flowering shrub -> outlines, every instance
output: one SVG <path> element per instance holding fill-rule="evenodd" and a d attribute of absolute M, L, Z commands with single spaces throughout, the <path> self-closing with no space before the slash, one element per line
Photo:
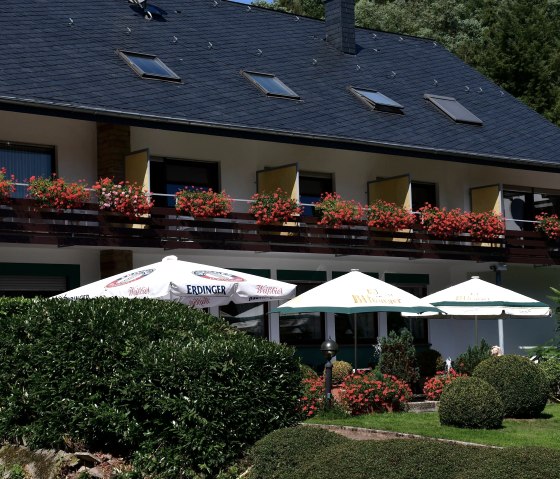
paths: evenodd
<path fill-rule="evenodd" d="M 3 166 L 0 170 L 0 203 L 6 202 L 15 191 L 15 183 L 14 185 L 15 180 L 14 175 L 9 176 L 11 177 L 6 177 L 6 168 Z"/>
<path fill-rule="evenodd" d="M 560 238 L 560 220 L 556 214 L 547 215 L 547 213 L 543 213 L 534 217 L 538 222 L 535 227 L 536 230 L 542 232 L 549 238 L 555 240 Z"/>
<path fill-rule="evenodd" d="M 144 214 L 148 214 L 151 210 L 153 203 L 149 197 L 142 189 L 140 185 L 126 181 L 116 183 L 110 178 L 101 178 L 92 188 L 97 193 L 99 210 L 108 210 L 118 212 L 126 216 L 130 219 L 134 219 L 139 217 Z"/>
<path fill-rule="evenodd" d="M 339 194 L 335 193 L 325 193 L 321 195 L 321 200 L 313 205 L 320 214 L 321 218 L 317 224 L 331 226 L 335 228 L 339 228 L 343 225 L 349 225 L 356 224 L 362 221 L 363 213 L 363 208 L 361 204 L 353 200 L 343 200 Z"/>
<path fill-rule="evenodd" d="M 427 203 L 419 209 L 420 215 L 420 222 L 426 231 L 436 237 L 442 239 L 460 234 L 467 231 L 467 219 L 464 213 L 459 209 L 446 210 L 445 208 L 434 207 Z"/>
<path fill-rule="evenodd" d="M 416 221 L 416 217 L 411 211 L 406 209 L 399 205 L 381 200 L 377 200 L 370 205 L 367 211 L 367 221 L 369 226 L 391 231 L 395 231 L 412 228 Z"/>
<path fill-rule="evenodd" d="M 79 208 L 89 201 L 89 194 L 83 181 L 68 183 L 62 178 L 57 178 L 54 173 L 50 178 L 37 177 L 33 176 L 28 179 L 29 184 L 27 189 L 29 197 L 37 201 L 40 206 L 46 208 L 52 208 L 60 210 L 66 209 Z"/>
<path fill-rule="evenodd" d="M 324 377 L 316 377 L 314 378 L 308 378 L 303 380 L 302 382 L 304 393 L 300 400 L 300 409 L 303 415 L 307 418 L 314 416 L 317 412 L 323 408 L 325 395 Z"/>
<path fill-rule="evenodd" d="M 432 400 L 437 401 L 439 400 L 443 391 L 444 387 L 452 382 L 459 377 L 465 377 L 468 375 L 458 373 L 451 367 L 448 372 L 442 371 L 438 371 L 435 376 L 427 380 L 424 385 L 423 392 L 428 400 Z"/>
<path fill-rule="evenodd" d="M 268 224 L 280 221 L 288 221 L 301 214 L 303 210 L 296 200 L 292 198 L 284 191 L 280 187 L 273 193 L 266 192 L 254 194 L 251 198 L 252 202 L 248 211 L 255 216 L 257 224 Z"/>
<path fill-rule="evenodd" d="M 373 412 L 389 412 L 403 410 L 405 405 L 412 396 L 412 392 L 409 386 L 404 382 L 391 375 L 377 375 L 369 373 L 358 373 L 347 376 L 341 386 L 342 392 L 342 401 L 349 411 L 351 415 L 356 415 L 365 414 Z"/>
<path fill-rule="evenodd" d="M 200 189 L 185 189 L 181 190 L 176 193 L 176 209 L 179 213 L 201 218 L 214 217 L 225 217 L 232 211 L 232 199 L 223 190 L 221 193 L 215 192 L 210 188 L 208 190 Z"/>
<path fill-rule="evenodd" d="M 505 235 L 505 225 L 503 216 L 497 214 L 491 211 L 477 213 L 473 212 L 465 213 L 467 228 L 466 230 L 474 241 L 486 241 L 496 239 L 501 235 Z"/>

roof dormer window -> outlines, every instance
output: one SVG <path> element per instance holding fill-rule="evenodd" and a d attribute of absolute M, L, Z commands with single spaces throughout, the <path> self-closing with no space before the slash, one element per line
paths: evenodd
<path fill-rule="evenodd" d="M 371 109 L 392 113 L 396 113 L 403 114 L 403 106 L 377 90 L 373 90 L 350 87 L 350 91 Z"/>
<path fill-rule="evenodd" d="M 478 125 L 483 125 L 483 122 L 477 116 L 472 113 L 454 98 L 450 97 L 429 94 L 425 94 L 424 98 L 429 101 L 445 114 L 456 122 Z"/>
<path fill-rule="evenodd" d="M 118 50 L 119 55 L 132 69 L 136 73 L 142 78 L 176 82 L 181 82 L 181 78 L 177 75 L 162 61 L 158 57 L 154 55 L 145 54 Z"/>
<path fill-rule="evenodd" d="M 250 81 L 260 90 L 268 96 L 295 99 L 300 99 L 299 95 L 298 95 L 273 74 L 262 73 L 247 71 L 241 71 L 242 75 Z"/>

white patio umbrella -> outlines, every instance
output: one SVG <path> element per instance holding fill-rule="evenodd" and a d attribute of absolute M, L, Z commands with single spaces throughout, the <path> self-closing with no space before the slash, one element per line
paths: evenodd
<path fill-rule="evenodd" d="M 441 312 L 435 307 L 407 292 L 390 284 L 355 270 L 322 284 L 296 297 L 274 309 L 273 312 L 288 313 L 327 312 L 354 314 L 354 366 L 357 367 L 357 322 L 356 313 L 365 312 L 404 312 L 419 313 L 428 311 L 437 313 Z"/>
<path fill-rule="evenodd" d="M 530 318 L 551 316 L 552 310 L 547 304 L 494 284 L 482 280 L 477 276 L 473 276 L 471 279 L 422 298 L 425 302 L 435 306 L 445 313 L 445 316 L 439 315 L 434 316 L 434 313 L 426 312 L 420 315 L 403 312 L 403 316 L 430 316 L 436 318 L 456 318 L 475 319 L 475 338 L 478 345 L 478 319 L 501 319 L 512 316 Z M 503 328 L 500 322 L 499 333 L 499 346 L 504 352 Z"/>
<path fill-rule="evenodd" d="M 176 256 L 167 256 L 160 262 L 141 267 L 94 282 L 55 296 L 53 298 L 67 298 L 72 299 L 94 297 L 110 297 L 147 298 L 177 301 L 196 308 L 203 308 L 224 305 L 230 303 L 251 303 L 287 299 L 295 295 L 295 285 L 250 274 L 222 268 L 178 260 Z"/>

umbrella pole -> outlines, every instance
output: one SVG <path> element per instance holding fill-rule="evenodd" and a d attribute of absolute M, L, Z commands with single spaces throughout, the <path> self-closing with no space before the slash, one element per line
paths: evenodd
<path fill-rule="evenodd" d="M 475 343 L 477 347 L 478 345 L 478 322 L 476 314 L 475 316 Z"/>
<path fill-rule="evenodd" d="M 503 319 L 499 318 L 501 319 L 498 319 L 498 323 L 499 341 L 499 346 L 503 354 L 504 353 L 505 355 L 504 342 L 504 334 L 503 323 Z"/>
<path fill-rule="evenodd" d="M 357 313 L 353 313 L 354 318 L 354 370 L 358 371 L 357 370 L 358 368 L 357 365 Z"/>

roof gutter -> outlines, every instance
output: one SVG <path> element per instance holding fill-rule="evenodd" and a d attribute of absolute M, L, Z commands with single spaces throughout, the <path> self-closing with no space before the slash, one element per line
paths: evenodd
<path fill-rule="evenodd" d="M 98 108 L 62 102 L 22 98 L 0 95 L 0 106 L 5 105 L 13 106 L 12 110 L 25 113 L 46 114 L 53 111 L 68 113 L 61 116 L 93 121 L 98 121 L 103 117 L 104 122 L 113 119 L 124 120 L 134 126 L 147 126 L 157 123 L 169 125 L 166 129 L 185 131 L 184 127 L 191 128 L 192 132 L 213 135 L 222 134 L 215 129 L 231 132 L 234 137 L 249 137 L 266 141 L 272 141 L 270 137 L 275 137 L 275 141 L 303 144 L 361 151 L 374 151 L 393 155 L 407 152 L 408 156 L 438 159 L 445 155 L 445 159 L 490 166 L 496 166 L 556 172 L 560 171 L 560 165 L 530 159 L 500 155 L 486 155 L 458 150 L 447 150 L 388 142 L 367 141 L 345 137 L 336 137 L 283 130 L 239 126 L 234 124 L 205 122 L 175 117 L 141 114 L 115 109 Z"/>

